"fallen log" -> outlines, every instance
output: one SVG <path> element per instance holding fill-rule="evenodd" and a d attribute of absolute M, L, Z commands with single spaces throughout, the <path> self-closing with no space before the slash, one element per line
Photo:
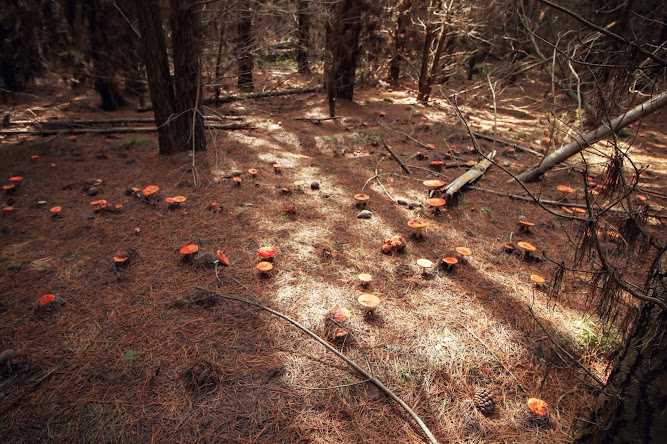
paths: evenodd
<path fill-rule="evenodd" d="M 263 92 L 241 94 L 223 95 L 218 98 L 212 97 L 204 100 L 204 104 L 208 105 L 212 104 L 227 103 L 236 101 L 260 98 L 281 96 L 298 94 L 302 94 L 321 91 L 321 87 L 317 86 L 316 87 L 296 88 L 281 90 L 275 90 Z"/>
<path fill-rule="evenodd" d="M 605 123 L 594 130 L 582 136 L 577 137 L 571 142 L 546 157 L 539 163 L 531 167 L 514 178 L 510 179 L 508 183 L 515 179 L 522 182 L 529 182 L 537 180 L 543 173 L 598 141 L 609 136 L 613 133 L 617 133 L 622 129 L 632 123 L 654 112 L 667 104 L 667 90 L 639 105 L 611 121 L 609 124 Z"/>
<path fill-rule="evenodd" d="M 148 133 L 157 131 L 157 127 L 123 127 L 121 128 L 77 128 L 34 130 L 0 130 L 0 136 L 23 135 L 36 135 L 43 136 L 63 134 L 70 134 L 74 135 L 81 134 L 107 134 L 130 133 Z M 222 130 L 231 130 L 252 128 L 252 125 L 245 123 L 233 123 L 229 124 L 206 124 L 205 129 Z"/>
<path fill-rule="evenodd" d="M 113 125 L 122 124 L 145 123 L 154 123 L 156 119 L 148 117 L 146 118 L 141 118 L 127 117 L 129 118 L 105 119 L 91 119 L 69 120 L 24 120 L 10 121 L 8 125 L 37 125 L 46 127 L 59 126 L 95 125 Z M 231 120 L 236 121 L 243 120 L 244 117 L 240 116 L 204 116 L 204 119 L 210 121 L 220 121 Z"/>
<path fill-rule="evenodd" d="M 472 183 L 481 177 L 492 164 L 492 161 L 496 154 L 496 151 L 493 151 L 485 158 L 479 162 L 460 176 L 444 187 L 447 196 L 451 197 L 463 187 L 467 184 Z"/>

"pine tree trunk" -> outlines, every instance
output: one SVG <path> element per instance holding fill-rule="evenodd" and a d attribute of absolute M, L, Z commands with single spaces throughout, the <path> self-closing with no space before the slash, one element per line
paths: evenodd
<path fill-rule="evenodd" d="M 296 59 L 298 66 L 298 73 L 304 75 L 310 74 L 311 72 L 309 64 L 309 51 L 310 43 L 309 39 L 310 29 L 310 17 L 307 10 L 308 2 L 305 0 L 299 0 L 297 6 L 298 23 L 297 36 L 297 44 Z"/>
<path fill-rule="evenodd" d="M 599 396 L 591 418 L 595 424 L 586 427 L 575 443 L 664 443 L 667 437 L 667 314 L 653 304 L 645 303 L 643 307 L 623 351 L 610 375 L 604 390 Z M 648 282 L 648 295 L 664 301 L 667 296 L 667 250 L 663 249 L 654 266 Z"/>
<path fill-rule="evenodd" d="M 340 20 L 337 26 L 340 32 L 338 39 L 336 63 L 336 84 L 337 96 L 352 101 L 353 99 L 357 64 L 360 52 L 359 47 L 359 39 L 361 31 L 361 11 L 364 6 L 362 1 L 356 0 L 342 0 Z"/>
<path fill-rule="evenodd" d="M 398 13 L 394 39 L 394 53 L 391 58 L 388 76 L 388 81 L 395 86 L 399 84 L 401 65 L 401 61 L 403 58 L 403 52 L 406 42 L 406 36 L 409 20 L 409 12 L 413 4 L 413 0 L 403 0 L 398 7 Z"/>
<path fill-rule="evenodd" d="M 159 0 L 135 0 L 137 11 L 139 29 L 142 37 L 142 43 L 143 57 L 146 68 L 152 105 L 158 130 L 159 148 L 159 154 L 168 154 L 178 151 L 177 137 L 178 129 L 170 117 L 176 112 L 174 90 L 170 75 L 165 38 L 160 10 Z"/>
<path fill-rule="evenodd" d="M 111 60 L 113 51 L 113 48 L 109 48 L 109 33 L 115 31 L 110 28 L 108 20 L 115 11 L 108 10 L 104 4 L 98 0 L 86 4 L 88 11 L 88 35 L 90 42 L 90 53 L 93 63 L 93 69 L 94 87 L 100 96 L 101 100 L 101 108 L 108 111 L 112 111 L 118 109 L 124 102 L 116 77 L 116 69 Z"/>
<path fill-rule="evenodd" d="M 201 24 L 200 19 L 193 5 L 193 0 L 170 0 L 170 19 L 171 25 L 175 80 L 176 106 L 178 113 L 174 118 L 178 130 L 177 150 L 182 151 L 190 149 L 199 150 L 205 150 L 206 145 L 205 140 L 201 90 L 201 54 L 202 50 L 201 37 Z"/>
<path fill-rule="evenodd" d="M 241 91 L 252 91 L 254 88 L 252 71 L 253 73 L 254 61 L 252 51 L 253 47 L 252 30 L 252 11 L 251 0 L 246 0 L 240 6 L 239 20 L 237 26 L 237 46 L 238 68 L 238 86 Z"/>

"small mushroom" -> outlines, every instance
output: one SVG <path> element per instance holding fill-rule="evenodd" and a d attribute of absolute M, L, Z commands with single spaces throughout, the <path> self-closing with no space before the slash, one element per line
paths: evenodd
<path fill-rule="evenodd" d="M 39 298 L 35 307 L 35 311 L 50 311 L 55 309 L 59 307 L 65 303 L 65 300 L 61 296 L 54 294 L 45 294 Z"/>
<path fill-rule="evenodd" d="M 532 274 L 530 277 L 530 279 L 534 282 L 536 287 L 539 288 L 546 282 L 546 279 L 540 275 L 536 274 Z"/>
<path fill-rule="evenodd" d="M 342 322 L 350 317 L 351 314 L 349 310 L 345 308 L 336 308 L 333 313 L 333 317 L 336 322 Z"/>
<path fill-rule="evenodd" d="M 409 221 L 408 222 L 408 226 L 415 229 L 415 236 L 418 238 L 422 237 L 422 230 L 430 225 L 431 224 L 427 221 L 420 219 L 413 219 Z"/>
<path fill-rule="evenodd" d="M 433 208 L 435 216 L 441 213 L 441 208 L 446 204 L 446 200 L 442 198 L 438 198 L 434 197 L 427 200 L 427 205 L 432 208 Z"/>
<path fill-rule="evenodd" d="M 8 195 L 13 194 L 16 190 L 16 186 L 13 184 L 6 184 L 8 185 L 3 185 L 2 188 L 5 192 Z"/>
<path fill-rule="evenodd" d="M 187 245 L 182 247 L 179 251 L 183 257 L 182 258 L 183 262 L 187 262 L 185 263 L 191 262 L 194 258 L 199 249 L 197 245 L 195 244 L 189 244 Z"/>
<path fill-rule="evenodd" d="M 362 306 L 366 313 L 366 314 L 370 315 L 374 313 L 375 309 L 379 306 L 380 302 L 380 298 L 378 296 L 368 293 L 364 293 L 358 297 L 358 303 Z"/>
<path fill-rule="evenodd" d="M 356 201 L 356 206 L 360 208 L 365 208 L 368 200 L 370 199 L 370 196 L 366 194 L 360 193 L 354 195 L 354 197 Z"/>
<path fill-rule="evenodd" d="M 523 233 L 530 234 L 530 227 L 533 227 L 535 224 L 531 222 L 524 220 L 519 220 L 519 231 Z"/>
<path fill-rule="evenodd" d="M 465 247 L 456 247 L 455 250 L 462 260 L 466 258 L 472 254 L 471 250 Z"/>
<path fill-rule="evenodd" d="M 537 250 L 536 247 L 531 244 L 527 242 L 518 242 L 517 245 L 522 252 L 524 256 L 524 258 L 527 258 L 531 255 L 529 254 L 534 252 Z"/>
<path fill-rule="evenodd" d="M 229 266 L 230 264 L 229 260 L 227 258 L 221 250 L 217 250 L 218 262 L 218 263 L 223 265 L 225 266 Z"/>
<path fill-rule="evenodd" d="M 422 276 L 429 276 L 430 274 L 430 270 L 431 270 L 433 266 L 433 262 L 429 260 L 424 258 L 421 258 L 416 261 L 418 266 L 422 268 Z"/>
<path fill-rule="evenodd" d="M 432 179 L 428 180 L 424 180 L 423 184 L 428 190 L 432 191 L 437 189 L 445 185 L 445 182 L 441 180 L 435 179 Z"/>
<path fill-rule="evenodd" d="M 443 263 L 446 267 L 447 271 L 451 271 L 456 264 L 458 263 L 458 259 L 457 259 L 453 257 L 443 257 L 442 260 Z"/>
<path fill-rule="evenodd" d="M 261 260 L 266 260 L 270 261 L 275 254 L 275 248 L 273 247 L 262 247 L 257 250 L 257 254 L 262 258 L 264 258 Z"/>
<path fill-rule="evenodd" d="M 235 186 L 240 187 L 242 182 L 243 181 L 241 177 L 234 177 L 233 180 Z"/>
<path fill-rule="evenodd" d="M 515 250 L 515 248 L 513 244 L 509 243 L 505 243 L 503 246 L 503 251 L 509 254 L 513 253 Z"/>
<path fill-rule="evenodd" d="M 50 209 L 50 212 L 53 217 L 58 217 L 60 214 L 62 210 L 62 207 L 60 206 L 55 206 Z"/>
<path fill-rule="evenodd" d="M 536 398 L 529 398 L 527 402 L 530 412 L 537 418 L 545 420 L 549 419 L 550 413 L 550 408 L 548 404 L 544 401 L 540 399 Z"/>
<path fill-rule="evenodd" d="M 159 187 L 155 185 L 149 185 L 142 190 L 142 192 L 145 198 L 150 199 L 154 199 L 156 194 L 159 190 Z"/>
<path fill-rule="evenodd" d="M 281 165 L 277 163 L 274 163 L 273 165 L 275 175 L 276 174 L 281 174 Z"/>
<path fill-rule="evenodd" d="M 565 198 L 569 195 L 574 192 L 574 189 L 566 185 L 559 185 L 555 188 L 560 192 L 561 196 L 561 200 Z"/>
<path fill-rule="evenodd" d="M 251 168 L 247 170 L 248 174 L 253 178 L 258 174 L 258 170 L 254 168 Z"/>
<path fill-rule="evenodd" d="M 296 180 L 298 181 L 294 181 L 293 184 L 294 188 L 299 191 L 302 191 L 302 188 L 305 183 L 303 180 Z"/>
<path fill-rule="evenodd" d="M 270 262 L 266 261 L 262 261 L 258 263 L 256 267 L 258 271 L 259 271 L 261 276 L 266 277 L 267 277 L 272 270 L 273 270 L 273 266 Z"/>
<path fill-rule="evenodd" d="M 362 287 L 366 287 L 369 286 L 372 281 L 372 276 L 366 273 L 362 273 L 358 275 L 358 278 Z"/>
<path fill-rule="evenodd" d="M 440 160 L 434 160 L 430 162 L 430 164 L 431 168 L 436 171 L 441 171 L 444 164 L 444 162 Z"/>

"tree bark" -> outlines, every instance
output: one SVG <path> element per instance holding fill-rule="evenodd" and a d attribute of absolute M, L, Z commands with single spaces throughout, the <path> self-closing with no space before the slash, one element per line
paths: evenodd
<path fill-rule="evenodd" d="M 531 167 L 517 176 L 516 179 L 523 182 L 529 182 L 537 180 L 543 173 L 586 148 L 592 144 L 614 133 L 618 133 L 621 129 L 634 122 L 654 112 L 667 104 L 667 90 L 660 94 L 641 104 L 631 110 L 611 121 L 611 125 L 606 124 L 602 125 L 593 131 L 579 137 L 551 154 L 542 160 L 542 162 Z"/>
<path fill-rule="evenodd" d="M 297 6 L 298 25 L 297 30 L 297 42 L 296 59 L 298 66 L 298 74 L 307 75 L 311 73 L 309 62 L 309 51 L 310 43 L 309 39 L 310 29 L 310 16 L 307 9 L 309 1 L 304 0 L 299 0 Z"/>
<path fill-rule="evenodd" d="M 362 10 L 365 6 L 363 1 L 357 0 L 342 0 L 341 9 L 340 20 L 336 27 L 339 31 L 338 38 L 336 61 L 336 86 L 337 96 L 352 101 L 354 93 L 356 70 L 360 52 L 359 47 L 359 39 L 361 31 L 361 14 Z"/>
<path fill-rule="evenodd" d="M 432 12 L 430 10 L 428 20 L 425 26 L 425 32 L 424 43 L 422 49 L 422 56 L 419 80 L 418 81 L 418 95 L 417 100 L 421 102 L 423 99 L 423 94 L 429 73 L 430 60 L 433 42 L 435 38 L 435 33 L 436 27 L 431 18 Z M 432 4 L 429 8 L 433 8 Z"/>
<path fill-rule="evenodd" d="M 169 70 L 165 37 L 163 28 L 159 2 L 155 0 L 135 0 L 138 18 L 138 23 L 141 35 L 144 62 L 146 66 L 149 88 L 156 124 L 158 128 L 159 154 L 168 154 L 178 151 L 177 137 L 177 127 L 170 118 L 175 112 L 175 96 Z"/>
<path fill-rule="evenodd" d="M 654 304 L 646 303 L 642 306 L 639 316 L 603 391 L 599 396 L 590 420 L 595 423 L 586 427 L 575 442 L 580 444 L 616 442 L 623 443 L 663 443 L 667 434 L 667 321 L 667 314 Z M 667 249 L 663 249 L 655 262 L 647 283 L 647 295 L 664 301 L 667 296 Z"/>
<path fill-rule="evenodd" d="M 170 0 L 170 19 L 171 25 L 175 81 L 176 107 L 178 114 L 174 118 L 178 131 L 177 149 L 182 152 L 189 149 L 200 150 L 206 150 L 202 104 L 201 71 L 201 55 L 202 51 L 201 36 L 201 24 L 200 19 L 193 5 L 194 0 Z"/>
<path fill-rule="evenodd" d="M 394 53 L 392 57 L 391 56 L 388 78 L 390 84 L 397 86 L 399 82 L 401 67 L 401 61 L 403 58 L 403 52 L 406 42 L 406 36 L 409 20 L 409 12 L 413 5 L 413 0 L 403 0 L 398 7 L 398 13 L 394 39 Z"/>
<path fill-rule="evenodd" d="M 240 6 L 239 19 L 237 26 L 237 46 L 238 68 L 238 86 L 241 91 L 251 91 L 254 89 L 253 80 L 253 74 L 254 60 L 252 52 L 253 47 L 252 28 L 252 9 L 251 0 L 245 0 Z"/>

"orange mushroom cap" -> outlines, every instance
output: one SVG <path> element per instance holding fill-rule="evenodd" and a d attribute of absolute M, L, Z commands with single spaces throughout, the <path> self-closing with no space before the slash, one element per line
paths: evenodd
<path fill-rule="evenodd" d="M 39 158 L 39 156 L 37 155 L 33 155 L 29 157 L 31 158 L 29 159 L 35 160 Z"/>
<path fill-rule="evenodd" d="M 360 193 L 356 194 L 355 193 L 354 197 L 357 201 L 362 202 L 364 202 L 370 199 L 370 196 L 366 194 Z"/>
<path fill-rule="evenodd" d="M 174 199 L 171 197 L 167 197 L 166 199 L 165 197 L 165 202 L 169 204 L 173 204 L 174 203 Z"/>
<path fill-rule="evenodd" d="M 70 137 L 69 135 L 69 140 L 74 141 L 78 138 L 77 137 L 76 135 L 71 135 Z"/>
<path fill-rule="evenodd" d="M 22 181 L 23 179 L 23 177 L 21 176 L 14 176 L 9 178 L 9 181 L 18 182 Z"/>
<path fill-rule="evenodd" d="M 178 195 L 180 196 L 175 196 L 172 198 L 173 202 L 177 203 L 181 203 L 186 201 L 188 199 L 184 196 L 182 196 Z"/>
<path fill-rule="evenodd" d="M 90 205 L 94 205 L 95 206 L 107 204 L 107 201 L 102 199 L 103 200 L 97 200 L 90 202 Z"/>
<path fill-rule="evenodd" d="M 258 170 L 254 168 L 249 168 L 247 172 L 251 175 L 255 176 L 258 172 Z"/>
<path fill-rule="evenodd" d="M 275 249 L 272 247 L 262 247 L 257 250 L 258 255 L 264 258 L 271 258 L 275 253 Z"/>
<path fill-rule="evenodd" d="M 219 259 L 220 263 L 221 263 L 226 266 L 227 266 L 231 265 L 229 261 L 221 250 L 217 250 L 217 255 Z"/>
<path fill-rule="evenodd" d="M 544 401 L 540 399 L 536 398 L 528 398 L 528 406 L 532 413 L 539 417 L 544 418 L 549 417 L 549 412 L 550 408 L 548 404 Z"/>
<path fill-rule="evenodd" d="M 527 242 L 520 241 L 522 242 L 518 242 L 517 244 L 521 249 L 526 251 L 529 252 L 534 252 L 537 250 L 535 246 Z"/>
<path fill-rule="evenodd" d="M 446 204 L 446 200 L 442 198 L 431 198 L 427 200 L 427 204 L 430 206 L 434 207 L 438 207 L 442 206 Z"/>
<path fill-rule="evenodd" d="M 4 206 L 3 208 L 3 212 L 4 211 L 10 212 L 14 210 L 15 209 L 11 206 Z"/>
<path fill-rule="evenodd" d="M 181 254 L 185 255 L 189 255 L 194 253 L 198 251 L 198 246 L 195 244 L 190 244 L 183 247 L 179 250 Z"/>
<path fill-rule="evenodd" d="M 60 206 L 55 206 L 50 209 L 50 212 L 55 214 L 59 213 L 62 209 L 62 207 Z"/>
<path fill-rule="evenodd" d="M 566 185 L 559 185 L 555 188 L 557 188 L 557 190 L 563 193 L 571 193 L 575 190 L 574 189 Z"/>
<path fill-rule="evenodd" d="M 238 177 L 234 177 L 233 180 L 235 182 L 238 184 L 240 184 L 242 182 L 242 178 Z"/>
<path fill-rule="evenodd" d="M 54 294 L 46 294 L 42 296 L 41 296 L 38 303 L 42 307 L 49 304 L 50 303 L 54 302 L 56 299 Z"/>
<path fill-rule="evenodd" d="M 455 251 L 462 256 L 469 256 L 472 254 L 471 250 L 465 247 L 457 247 L 456 246 Z"/>
<path fill-rule="evenodd" d="M 445 185 L 445 182 L 441 180 L 435 179 L 431 179 L 423 181 L 423 185 L 429 189 L 436 189 L 441 187 Z"/>
<path fill-rule="evenodd" d="M 113 257 L 114 262 L 117 263 L 123 263 L 129 260 L 129 255 L 126 253 L 119 253 Z"/>
<path fill-rule="evenodd" d="M 15 185 L 13 184 L 6 184 L 8 185 L 3 185 L 2 189 L 5 190 L 10 190 L 15 188 Z"/>
<path fill-rule="evenodd" d="M 443 262 L 450 266 L 454 265 L 458 263 L 458 261 L 456 258 L 452 257 L 445 257 L 441 259 L 443 260 Z"/>
<path fill-rule="evenodd" d="M 413 219 L 409 221 L 408 222 L 408 226 L 416 229 L 428 227 L 430 224 L 428 221 L 420 219 Z"/>
<path fill-rule="evenodd" d="M 150 185 L 146 187 L 142 190 L 144 196 L 148 196 L 154 194 L 158 191 L 159 191 L 159 187 L 155 185 Z"/>
<path fill-rule="evenodd" d="M 520 220 L 519 223 L 524 226 L 527 227 L 531 227 L 535 225 L 534 223 L 523 220 Z"/>
<path fill-rule="evenodd" d="M 434 150 L 436 148 L 434 144 L 426 144 L 426 147 L 432 150 Z"/>
<path fill-rule="evenodd" d="M 260 272 L 268 272 L 272 270 L 273 269 L 273 265 L 270 262 L 264 261 L 260 262 L 259 262 L 256 267 Z"/>
<path fill-rule="evenodd" d="M 546 279 L 543 277 L 537 274 L 532 274 L 530 277 L 531 280 L 538 284 L 542 284 L 546 282 Z"/>
<path fill-rule="evenodd" d="M 432 166 L 441 166 L 445 163 L 443 161 L 439 160 L 434 160 L 430 162 L 431 167 Z"/>

